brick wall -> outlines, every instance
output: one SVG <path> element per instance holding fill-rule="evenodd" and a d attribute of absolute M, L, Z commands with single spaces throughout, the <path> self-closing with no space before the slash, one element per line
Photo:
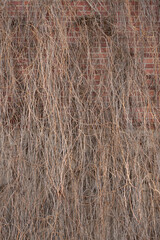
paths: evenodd
<path fill-rule="evenodd" d="M 108 83 L 104 84 L 108 70 L 112 71 L 110 61 L 113 48 L 111 39 L 114 39 L 114 32 L 119 34 L 115 37 L 115 41 L 119 41 L 123 50 L 125 49 L 127 56 L 133 59 L 133 62 L 139 65 L 139 70 L 137 67 L 137 76 L 143 75 L 142 86 L 144 83 L 144 91 L 135 88 L 134 91 L 129 93 L 132 104 L 132 108 L 128 116 L 132 122 L 141 123 L 145 119 L 151 123 L 159 123 L 160 119 L 159 108 L 160 110 L 160 85 L 159 81 L 160 71 L 160 51 L 159 42 L 160 16 L 159 4 L 157 0 L 147 1 L 131 1 L 127 0 L 121 1 L 89 1 L 85 0 L 77 1 L 71 1 L 60 1 L 61 5 L 61 11 L 63 11 L 64 23 L 67 29 L 67 40 L 71 47 L 75 47 L 77 41 L 88 41 L 83 39 L 83 32 L 90 28 L 90 31 L 87 30 L 93 40 L 91 42 L 90 49 L 86 49 L 83 54 L 83 60 L 81 64 L 81 69 L 83 72 L 84 77 L 88 77 L 90 71 L 91 73 L 93 88 L 93 94 L 96 99 L 97 93 L 107 102 L 107 92 L 110 91 L 110 87 Z M 1 9 L 2 15 L 4 10 L 8 13 L 8 17 L 13 25 L 19 15 L 22 20 L 27 18 L 27 16 L 34 15 L 36 11 L 36 1 L 18 1 L 7 1 L 2 4 Z M 17 74 L 21 75 L 27 66 L 29 59 L 19 54 L 19 56 L 15 54 L 15 63 L 17 70 Z M 18 41 L 22 41 L 22 44 L 26 44 L 26 40 L 23 39 L 22 33 L 20 30 L 14 38 Z M 117 60 L 116 64 L 118 65 L 122 59 L 118 57 L 118 51 L 121 56 L 121 49 L 116 49 L 117 53 L 114 52 Z M 138 98 L 140 102 L 148 93 L 148 102 L 146 103 L 138 105 Z M 96 40 L 96 33 L 101 40 L 99 41 Z M 88 55 L 90 56 L 91 62 L 88 62 Z M 46 12 L 46 19 L 50 13 Z M 129 44 L 126 47 L 125 43 Z"/>

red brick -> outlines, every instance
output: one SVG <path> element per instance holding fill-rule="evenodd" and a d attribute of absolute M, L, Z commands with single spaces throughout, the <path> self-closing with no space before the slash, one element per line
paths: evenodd
<path fill-rule="evenodd" d="M 154 68 L 154 64 L 147 64 L 146 63 L 145 68 Z"/>
<path fill-rule="evenodd" d="M 86 11 L 85 10 L 84 15 L 91 15 L 92 11 Z"/>
<path fill-rule="evenodd" d="M 106 53 L 94 53 L 90 56 L 92 56 L 92 58 L 106 58 L 108 54 Z"/>
<path fill-rule="evenodd" d="M 151 75 L 149 74 L 154 74 L 154 70 L 152 69 L 145 69 L 145 72 L 148 76 L 148 74 Z"/>
<path fill-rule="evenodd" d="M 141 41 L 139 32 L 135 33 L 135 32 L 129 21 L 126 25 L 126 29 L 128 36 L 130 30 L 129 42 L 129 46 L 131 46 L 131 51 L 133 58 L 135 52 L 137 57 L 139 52 L 144 51 L 144 57 L 143 64 L 145 71 L 146 75 L 152 76 L 156 76 L 156 74 L 160 74 L 160 68 L 154 64 L 155 58 L 157 53 L 153 47 L 159 41 L 155 42 L 155 34 L 152 30 L 151 34 L 149 31 L 150 26 L 146 27 L 144 34 L 146 41 L 145 45 L 143 47 L 143 41 Z M 95 86 L 100 84 L 100 80 L 102 79 L 107 68 L 108 54 L 109 49 L 108 46 L 108 39 L 103 38 L 101 41 L 96 43 L 95 47 L 91 48 L 91 56 L 92 58 L 91 65 L 92 63 L 90 75 L 87 71 L 87 74 L 83 76 L 90 79 L 92 79 L 97 95 L 106 96 L 106 91 L 105 87 Z M 75 10 L 77 11 L 77 16 L 81 17 L 93 14 L 93 10 L 89 5 L 86 0 L 82 1 L 75 1 L 71 2 L 71 7 L 73 4 Z M 29 4 L 29 1 L 22 2 L 22 0 L 16 1 L 10 1 L 8 4 L 10 12 L 9 11 L 10 15 L 14 16 L 28 7 L 22 7 Z M 140 14 L 139 2 L 133 0 L 129 1 L 130 5 L 130 12 L 132 16 L 132 19 L 134 26 L 143 27 L 142 22 L 137 21 L 137 15 Z M 153 119 L 154 117 L 151 111 L 148 110 L 148 109 L 136 107 L 133 112 L 138 120 L 142 122 L 144 118 Z M 79 28 L 73 28 L 68 34 L 68 43 L 74 43 L 78 40 L 79 36 Z M 106 3 L 98 4 L 99 1 L 95 1 L 98 3 L 93 5 L 96 9 L 96 6 L 101 15 L 107 16 L 108 14 L 109 7 Z M 154 83 L 155 79 L 146 79 L 146 84 L 153 86 L 148 86 L 148 97 L 152 98 L 155 96 Z M 135 99 L 135 102 L 140 102 L 145 101 L 146 97 L 142 90 L 142 93 L 139 92 L 134 95 L 132 94 L 133 99 Z M 16 60 L 20 67 L 19 73 L 23 73 L 23 68 L 27 67 L 27 63 L 26 63 L 17 59 Z M 81 69 L 85 70 L 91 67 L 87 65 L 87 61 L 84 56 L 83 64 L 86 62 L 86 65 L 81 65 Z M 118 24 L 123 27 L 123 22 L 120 24 L 123 14 L 122 12 L 117 12 L 119 20 Z M 115 29 L 121 33 L 122 28 L 118 28 L 120 29 Z M 154 4 L 154 11 L 158 7 Z M 158 100 L 160 106 L 160 95 Z M 66 4 L 65 0 L 64 1 L 65 5 Z M 69 17 L 70 12 L 68 12 Z M 69 1 L 66 2 L 69 3 Z"/>
<path fill-rule="evenodd" d="M 154 97 L 155 95 L 155 91 L 153 90 L 149 90 L 149 95 L 150 97 Z"/>
<path fill-rule="evenodd" d="M 129 2 L 131 6 L 132 5 L 135 6 L 136 4 L 136 2 L 135 1 L 131 1 Z"/>
<path fill-rule="evenodd" d="M 82 6 L 77 6 L 77 10 L 82 11 L 84 11 L 84 7 Z"/>
<path fill-rule="evenodd" d="M 144 63 L 151 63 L 149 64 L 154 63 L 154 58 L 145 58 L 144 61 Z"/>
<path fill-rule="evenodd" d="M 107 47 L 107 43 L 105 42 L 101 42 L 101 47 Z"/>
<path fill-rule="evenodd" d="M 153 53 L 144 53 L 144 57 L 147 58 L 151 58 L 155 56 L 155 53 L 151 52 Z"/>
<path fill-rule="evenodd" d="M 104 47 L 104 49 L 102 46 L 101 51 L 103 53 L 107 53 L 108 52 L 108 48 Z"/>
<path fill-rule="evenodd" d="M 95 70 L 95 74 L 102 74 L 104 72 L 101 70 Z"/>
<path fill-rule="evenodd" d="M 95 69 L 99 70 L 106 69 L 106 65 L 95 65 L 95 67 L 94 65 Z"/>
<path fill-rule="evenodd" d="M 84 12 L 80 11 L 79 11 L 75 14 L 80 17 L 83 16 L 84 16 Z"/>
<path fill-rule="evenodd" d="M 96 80 L 100 80 L 101 78 L 101 76 L 99 75 L 95 75 L 94 79 Z"/>
<path fill-rule="evenodd" d="M 85 6 L 84 9 L 84 11 L 91 11 L 91 7 L 89 6 Z"/>
<path fill-rule="evenodd" d="M 105 12 L 109 10 L 109 6 L 105 5 L 107 6 L 98 6 L 97 9 L 101 12 Z"/>
<path fill-rule="evenodd" d="M 12 1 L 8 2 L 8 5 L 23 5 L 23 2 L 21 1 Z"/>
<path fill-rule="evenodd" d="M 101 15 L 105 17 L 109 16 L 108 15 L 108 12 L 104 11 L 106 12 L 101 12 Z"/>
<path fill-rule="evenodd" d="M 77 6 L 88 6 L 88 3 L 85 1 L 76 1 L 78 2 L 74 4 Z"/>
<path fill-rule="evenodd" d="M 100 48 L 96 47 L 93 47 L 92 49 L 92 53 L 96 53 L 100 52 Z"/>

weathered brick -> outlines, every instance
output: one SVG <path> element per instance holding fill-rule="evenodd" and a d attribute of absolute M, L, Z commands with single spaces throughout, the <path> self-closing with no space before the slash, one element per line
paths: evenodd
<path fill-rule="evenodd" d="M 150 24 L 146 24 L 147 16 L 141 16 L 142 12 L 141 1 L 131 0 L 126 5 L 127 12 L 125 18 L 123 10 L 118 7 L 114 17 L 113 29 L 116 29 L 117 39 L 119 33 L 119 40 L 122 44 L 124 39 L 126 32 L 128 36 L 128 42 L 130 57 L 135 58 L 143 51 L 143 56 L 142 63 L 145 73 L 148 78 L 146 78 L 146 83 L 148 86 L 148 95 L 151 99 L 155 97 L 154 80 L 149 77 L 157 75 L 160 75 L 160 67 L 158 63 L 159 59 L 155 61 L 155 58 L 160 58 L 159 50 L 157 48 L 159 41 L 155 36 L 158 28 L 156 30 L 152 29 Z M 93 43 L 92 38 L 91 59 L 92 71 L 94 71 L 95 75 L 93 73 L 93 81 L 96 86 L 94 90 L 98 92 L 101 96 L 105 96 L 107 91 L 105 87 L 100 87 L 100 82 L 107 67 L 109 48 L 110 43 L 114 45 L 114 40 L 111 36 L 107 37 L 100 33 L 99 37 L 99 41 Z M 109 11 L 112 7 L 104 1 L 92 3 L 93 8 L 85 1 L 70 1 L 70 9 L 68 10 L 69 1 L 63 1 L 62 3 L 66 16 L 66 21 L 72 16 L 83 21 L 85 17 L 88 18 L 92 17 L 96 14 L 100 14 L 101 19 L 107 19 L 108 16 L 111 17 Z M 12 17 L 25 12 L 31 1 L 8 1 L 8 14 Z M 67 40 L 70 45 L 75 45 L 79 41 L 81 32 L 83 28 L 84 27 L 76 25 L 68 30 Z M 140 123 L 146 118 L 149 119 L 154 119 L 152 112 L 144 108 L 136 107 L 133 112 Z M 159 26 L 159 20 L 156 1 L 148 1 L 149 10 L 155 15 L 156 22 Z M 24 62 L 17 58 L 17 65 L 20 65 L 19 73 L 23 74 L 27 64 L 24 60 Z M 145 95 L 136 93 L 131 97 L 138 102 L 145 101 Z M 86 56 L 84 57 L 81 67 L 82 71 L 84 71 L 88 68 Z M 160 106 L 160 96 L 157 100 Z M 90 26 L 87 26 L 88 33 L 90 30 Z M 90 75 L 84 75 L 86 78 Z M 18 42 L 20 39 L 16 38 Z"/>
<path fill-rule="evenodd" d="M 144 63 L 147 64 L 153 64 L 154 62 L 154 58 L 144 58 Z"/>
<path fill-rule="evenodd" d="M 145 68 L 154 68 L 154 64 L 145 64 Z"/>

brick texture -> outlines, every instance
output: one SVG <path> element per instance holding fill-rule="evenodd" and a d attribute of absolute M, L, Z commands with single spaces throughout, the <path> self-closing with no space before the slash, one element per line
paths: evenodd
<path fill-rule="evenodd" d="M 148 9 L 153 16 L 153 22 L 151 23 L 146 10 L 146 15 L 142 14 L 145 10 L 141 1 L 131 1 L 127 0 L 116 6 L 115 4 L 115 12 L 111 12 L 111 1 L 104 3 L 101 1 L 80 1 L 63 1 L 63 6 L 66 12 L 66 21 L 70 21 L 70 25 L 67 35 L 68 43 L 74 45 L 81 36 L 81 32 L 86 28 L 82 25 L 94 23 L 95 16 L 99 19 L 104 20 L 104 33 L 98 33 L 102 35 L 100 42 L 93 41 L 90 51 L 92 70 L 95 70 L 93 87 L 95 94 L 99 93 L 103 98 L 107 93 L 107 86 L 101 86 L 101 82 L 104 80 L 106 72 L 106 65 L 108 69 L 110 65 L 108 61 L 108 56 L 112 54 L 110 50 L 110 38 L 114 32 L 112 34 L 112 23 L 110 26 L 107 22 L 112 22 L 114 27 L 119 33 L 119 41 L 121 41 L 123 47 L 123 33 L 128 32 L 129 40 L 129 51 L 133 61 L 140 52 L 143 64 L 141 70 L 145 72 L 146 76 L 144 85 L 148 87 L 148 96 L 151 102 L 153 102 L 156 109 L 153 113 L 149 107 L 149 105 L 143 107 L 133 106 L 131 115 L 134 121 L 140 122 L 144 120 L 144 118 L 151 122 L 160 120 L 159 108 L 160 106 L 160 86 L 156 84 L 160 82 L 159 78 L 160 74 L 160 49 L 158 48 L 159 40 L 158 32 L 160 28 L 159 4 L 158 1 L 148 1 Z M 5 8 L 7 8 L 8 13 L 11 18 L 16 18 L 17 15 L 23 14 L 23 16 L 27 16 L 32 1 L 20 1 L 9 1 L 5 4 Z M 19 56 L 16 61 L 19 66 L 19 76 L 24 71 L 28 60 Z M 86 71 L 87 61 L 87 56 L 84 55 L 84 62 L 82 63 L 82 67 Z M 72 24 L 73 20 L 72 18 L 73 14 L 79 24 L 77 25 Z M 132 101 L 134 102 L 134 98 L 137 98 L 136 94 L 131 94 Z M 143 98 L 143 93 L 141 93 L 139 97 L 139 98 Z M 17 36 L 20 38 L 24 36 Z M 125 16 L 123 15 L 125 10 Z"/>

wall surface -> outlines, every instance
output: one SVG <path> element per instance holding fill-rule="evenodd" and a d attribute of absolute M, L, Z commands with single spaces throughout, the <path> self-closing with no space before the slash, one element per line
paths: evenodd
<path fill-rule="evenodd" d="M 160 73 L 160 60 L 159 37 L 160 23 L 159 2 L 155 0 L 149 1 L 131 1 L 127 0 L 121 1 L 75 1 L 60 1 L 64 24 L 65 28 L 62 30 L 67 31 L 67 38 L 68 44 L 75 46 L 77 41 L 87 41 L 87 39 L 82 40 L 83 32 L 86 26 L 89 29 L 93 39 L 93 43 L 89 50 L 84 53 L 82 66 L 87 78 L 86 69 L 90 67 L 87 62 L 87 58 L 91 57 L 92 65 L 92 73 L 94 71 L 94 83 L 95 93 L 99 91 L 102 96 L 107 98 L 107 91 L 109 91 L 109 87 L 103 86 L 100 83 L 104 80 L 107 73 L 108 62 L 112 53 L 111 41 L 117 33 L 117 39 L 114 41 L 119 41 L 123 50 L 133 59 L 135 65 L 145 73 L 145 79 L 143 74 L 143 78 L 144 89 L 149 90 L 144 93 L 137 88 L 129 95 L 133 105 L 130 114 L 131 121 L 135 122 L 135 124 L 141 123 L 144 119 L 153 125 L 159 123 L 160 93 L 159 79 Z M 36 3 L 36 1 L 22 1 L 5 1 L 1 6 L 1 11 L 7 10 L 8 18 L 14 22 L 18 17 L 23 19 L 28 16 L 34 14 L 36 15 L 36 4 L 39 6 L 42 1 Z M 20 68 L 17 71 L 21 72 L 21 68 L 26 68 L 28 59 L 23 59 L 16 57 L 15 61 Z M 149 102 L 143 106 L 138 106 L 138 101 L 142 99 L 144 94 L 148 94 Z M 19 35 L 14 37 L 23 43 L 23 33 L 19 32 Z M 95 39 L 94 39 L 98 33 L 100 38 L 97 43 Z M 117 48 L 117 62 L 118 60 L 118 54 L 121 50 Z M 46 6 L 49 6 L 50 1 L 46 1 Z M 96 25 L 98 23 L 100 28 L 96 30 L 97 26 Z M 45 8 L 46 14 L 49 14 L 46 9 Z M 58 7 L 55 3 L 55 8 Z"/>
<path fill-rule="evenodd" d="M 15 1 L 0 0 L 0 239 L 61 240 L 160 240 L 160 234 L 160 84 L 160 8 L 158 0 L 42 0 Z"/>

